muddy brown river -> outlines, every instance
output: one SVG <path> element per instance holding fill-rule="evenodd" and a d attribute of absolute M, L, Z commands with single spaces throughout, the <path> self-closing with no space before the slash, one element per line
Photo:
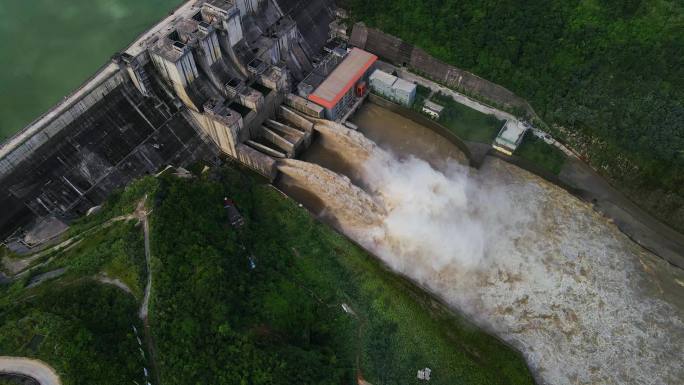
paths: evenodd
<path fill-rule="evenodd" d="M 455 146 L 429 130 L 375 105 L 365 105 L 352 120 L 368 138 L 350 140 L 344 128 L 315 142 L 302 159 L 344 175 L 325 173 L 311 178 L 294 180 L 280 185 L 286 192 L 326 218 L 341 219 L 343 231 L 362 244 L 398 272 L 409 277 L 520 350 L 541 384 L 682 384 L 684 350 L 684 273 L 637 245 L 588 205 L 560 188 L 497 158 L 487 158 L 479 171 L 462 166 L 464 157 Z M 371 149 L 369 158 L 359 159 L 357 148 L 346 151 L 335 142 Z M 383 212 L 381 225 L 373 225 L 378 212 Z M 358 218 L 379 207 L 373 218 Z M 308 168 L 310 173 L 318 174 L 317 168 Z M 329 178 L 342 178 L 333 183 Z"/>

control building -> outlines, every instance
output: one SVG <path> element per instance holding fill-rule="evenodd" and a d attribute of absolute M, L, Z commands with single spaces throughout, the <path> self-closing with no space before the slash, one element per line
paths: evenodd
<path fill-rule="evenodd" d="M 320 84 L 312 93 L 307 96 L 309 100 L 321 106 L 325 109 L 325 117 L 331 120 L 335 120 L 343 115 L 343 113 L 350 105 L 353 102 L 355 93 L 362 94 L 365 90 L 365 83 L 368 78 L 368 74 L 372 72 L 374 64 L 378 60 L 377 56 L 363 50 L 357 48 L 353 48 L 333 71 Z"/>

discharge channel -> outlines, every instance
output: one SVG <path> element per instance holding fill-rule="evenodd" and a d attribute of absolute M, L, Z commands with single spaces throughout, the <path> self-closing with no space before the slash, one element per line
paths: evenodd
<path fill-rule="evenodd" d="M 684 377 L 682 342 L 684 338 L 684 274 L 635 244 L 588 205 L 558 187 L 499 159 L 488 157 L 478 171 L 464 165 L 464 157 L 448 141 L 387 110 L 371 105 L 361 109 L 353 119 L 360 129 L 352 133 L 340 126 L 337 133 L 323 131 L 302 160 L 318 165 L 307 172 L 325 174 L 326 186 L 311 185 L 312 177 L 305 181 L 285 175 L 278 186 L 366 247 L 396 271 L 411 278 L 490 331 L 520 349 L 541 384 L 675 384 Z M 357 156 L 368 148 L 373 149 L 367 157 Z M 359 147 L 346 149 L 337 143 Z"/>

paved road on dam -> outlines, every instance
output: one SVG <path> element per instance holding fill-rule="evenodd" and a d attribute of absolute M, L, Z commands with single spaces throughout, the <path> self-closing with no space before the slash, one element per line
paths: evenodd
<path fill-rule="evenodd" d="M 42 385 L 62 385 L 61 381 L 54 369 L 45 363 L 39 360 L 25 358 L 15 357 L 0 356 L 0 373 L 14 374 L 18 374 L 30 377 L 36 380 Z"/>
<path fill-rule="evenodd" d="M 140 319 L 146 320 L 148 315 L 149 303 L 150 294 L 152 285 L 152 278 L 150 254 L 149 228 L 149 224 L 147 216 L 148 213 L 143 211 L 140 217 L 143 225 L 144 239 L 144 246 L 147 270 L 148 275 L 147 279 L 147 283 L 145 289 L 143 302 L 141 306 L 140 313 Z"/>

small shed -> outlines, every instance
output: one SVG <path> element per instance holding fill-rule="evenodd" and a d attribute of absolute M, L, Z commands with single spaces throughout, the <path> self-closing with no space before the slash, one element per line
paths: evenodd
<path fill-rule="evenodd" d="M 443 110 L 444 110 L 444 107 L 428 100 L 424 102 L 424 106 L 422 108 L 422 112 L 428 115 L 433 119 L 439 119 Z"/>
<path fill-rule="evenodd" d="M 427 368 L 418 370 L 417 377 L 419 380 L 430 381 L 431 373 L 431 369 L 426 367 Z"/>
<path fill-rule="evenodd" d="M 507 155 L 511 156 L 520 144 L 525 134 L 529 127 L 525 123 L 515 120 L 509 120 L 504 123 L 501 129 L 493 144 L 494 149 Z"/>

